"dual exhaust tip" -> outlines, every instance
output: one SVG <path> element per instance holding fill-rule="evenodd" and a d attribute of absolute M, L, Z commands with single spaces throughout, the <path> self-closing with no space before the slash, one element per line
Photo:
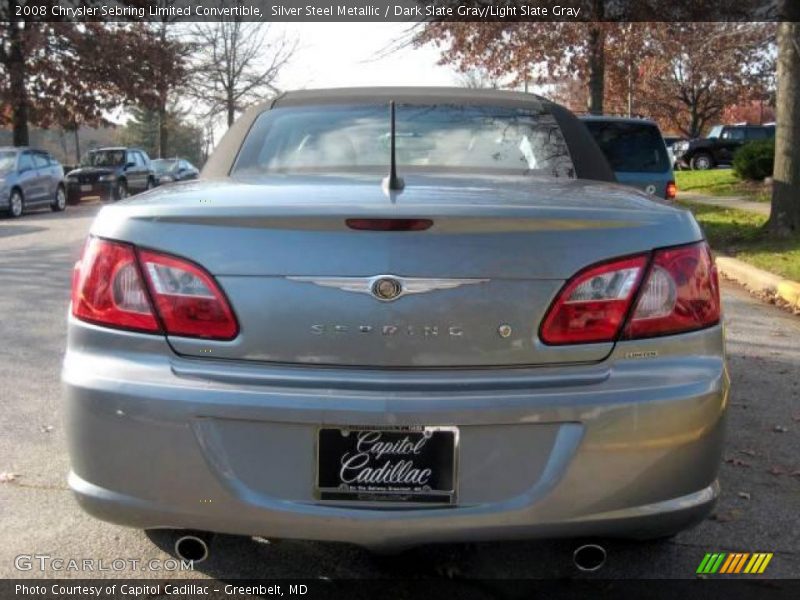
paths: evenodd
<path fill-rule="evenodd" d="M 205 561 L 209 555 L 210 535 L 202 533 L 188 533 L 177 538 L 174 546 L 175 554 L 184 561 L 190 561 L 196 564 Z M 606 561 L 607 553 L 602 546 L 595 544 L 585 544 L 575 549 L 573 553 L 573 562 L 577 569 L 584 572 L 595 572 L 602 568 Z"/>
<path fill-rule="evenodd" d="M 606 561 L 607 556 L 607 552 L 602 546 L 595 544 L 588 544 L 580 546 L 573 551 L 573 562 L 577 569 L 584 572 L 595 572 L 602 568 Z"/>
<path fill-rule="evenodd" d="M 211 536 L 203 533 L 187 533 L 177 538 L 174 545 L 175 554 L 183 561 L 190 561 L 195 564 L 205 561 L 209 555 L 209 547 Z"/>

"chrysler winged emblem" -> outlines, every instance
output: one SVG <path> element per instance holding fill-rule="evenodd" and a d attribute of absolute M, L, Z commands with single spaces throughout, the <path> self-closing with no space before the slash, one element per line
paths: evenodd
<path fill-rule="evenodd" d="M 452 289 L 467 285 L 472 285 L 488 282 L 490 279 L 458 279 L 401 277 L 394 275 L 387 274 L 368 277 L 326 277 L 304 276 L 287 276 L 288 280 L 311 283 L 319 286 L 335 288 L 349 292 L 369 294 L 381 301 L 387 302 L 395 300 L 405 295 L 425 293 L 431 291 Z"/>

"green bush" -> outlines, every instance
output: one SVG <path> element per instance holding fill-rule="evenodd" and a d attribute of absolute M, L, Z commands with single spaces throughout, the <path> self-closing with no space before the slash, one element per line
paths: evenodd
<path fill-rule="evenodd" d="M 740 148 L 734 156 L 733 163 L 733 168 L 736 175 L 742 179 L 759 181 L 772 176 L 773 172 L 775 146 L 774 139 L 749 142 Z"/>

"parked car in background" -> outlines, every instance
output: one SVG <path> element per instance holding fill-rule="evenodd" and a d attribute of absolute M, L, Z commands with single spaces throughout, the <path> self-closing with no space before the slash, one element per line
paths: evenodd
<path fill-rule="evenodd" d="M 289 92 L 247 111 L 224 135 L 196 184 L 158 187 L 145 198 L 105 206 L 98 215 L 75 270 L 63 375 L 71 469 L 69 483 L 83 509 L 102 519 L 142 528 L 173 528 L 281 538 L 346 541 L 378 549 L 474 540 L 596 536 L 661 539 L 707 516 L 718 495 L 729 382 L 724 352 L 718 280 L 711 252 L 692 214 L 620 185 L 590 133 L 567 109 L 531 94 L 459 88 L 358 88 Z M 631 159 L 638 173 L 666 161 L 663 140 L 654 148 L 640 123 L 614 122 L 608 136 L 638 154 Z M 205 533 L 177 532 L 176 553 L 198 561 L 207 554 Z"/>
<path fill-rule="evenodd" d="M 66 177 L 67 185 L 67 195 L 69 203 L 76 203 L 85 198 L 98 198 L 102 200 L 119 200 L 136 193 L 156 187 L 156 177 L 151 167 L 149 157 L 143 150 L 137 148 L 111 147 L 90 150 L 83 158 L 79 168 L 69 172 Z"/>
<path fill-rule="evenodd" d="M 679 142 L 686 139 L 680 136 L 664 135 L 664 140 L 673 170 L 679 168 L 674 152 L 674 145 Z"/>
<path fill-rule="evenodd" d="M 24 147 L 0 147 L 0 209 L 12 217 L 19 217 L 28 209 L 48 206 L 55 211 L 64 211 L 66 204 L 63 169 L 58 161 L 45 151 Z"/>
<path fill-rule="evenodd" d="M 676 159 L 681 166 L 697 170 L 704 170 L 713 168 L 717 166 L 732 164 L 734 153 L 747 142 L 758 140 L 770 139 L 775 137 L 775 124 L 757 125 L 738 125 L 718 125 L 712 128 L 706 137 L 677 142 L 673 148 Z"/>
<path fill-rule="evenodd" d="M 151 165 L 158 185 L 195 179 L 199 176 L 199 170 L 187 160 L 179 158 L 173 158 L 169 159 L 156 159 L 151 161 Z"/>
<path fill-rule="evenodd" d="M 583 116 L 582 120 L 593 136 L 608 160 L 619 182 L 634 187 L 661 198 L 674 199 L 677 191 L 675 184 L 672 163 L 663 137 L 656 123 L 647 119 L 608 116 Z"/>

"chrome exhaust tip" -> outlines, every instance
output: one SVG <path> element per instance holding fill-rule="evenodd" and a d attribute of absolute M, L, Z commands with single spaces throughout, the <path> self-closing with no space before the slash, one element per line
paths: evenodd
<path fill-rule="evenodd" d="M 177 539 L 174 546 L 175 554 L 181 559 L 185 561 L 190 561 L 195 564 L 200 563 L 207 559 L 209 555 L 209 537 L 195 534 L 186 534 Z"/>
<path fill-rule="evenodd" d="M 594 572 L 599 570 L 605 564 L 607 556 L 607 552 L 602 546 L 595 544 L 588 544 L 577 547 L 573 554 L 573 562 L 578 569 L 585 572 Z"/>

